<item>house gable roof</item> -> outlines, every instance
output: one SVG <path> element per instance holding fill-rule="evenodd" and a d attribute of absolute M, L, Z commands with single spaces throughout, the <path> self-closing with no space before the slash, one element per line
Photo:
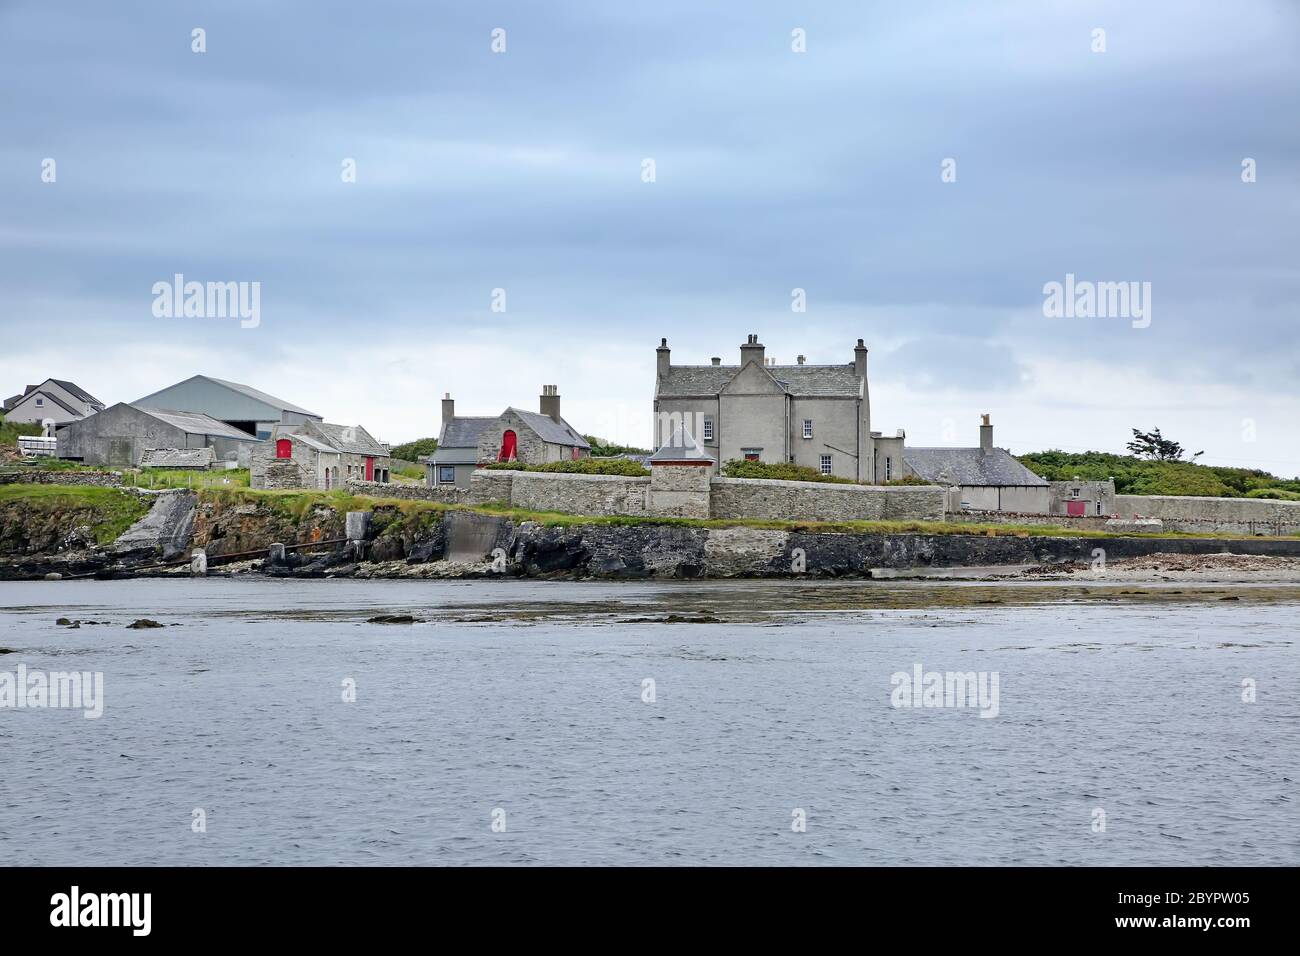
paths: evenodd
<path fill-rule="evenodd" d="M 74 383 L 68 381 L 53 379 L 52 378 L 47 380 L 54 383 L 79 400 L 89 405 L 95 405 L 103 407 L 103 402 L 81 388 Z"/>
<path fill-rule="evenodd" d="M 69 405 L 52 392 L 42 390 L 38 386 L 29 390 L 11 406 L 5 410 L 11 412 L 16 409 L 39 397 L 47 399 L 70 414 L 78 418 L 85 417 L 86 413 Z"/>
<path fill-rule="evenodd" d="M 374 457 L 388 457 L 389 449 L 375 439 L 361 426 L 348 426 L 319 422 L 309 422 L 306 426 L 310 433 L 322 439 L 339 452 Z"/>
<path fill-rule="evenodd" d="M 902 455 L 907 466 L 921 478 L 931 482 L 970 486 L 1046 486 L 1048 482 L 1036 475 L 1004 449 L 995 447 L 987 453 L 978 447 L 964 448 L 904 447 Z"/>
<path fill-rule="evenodd" d="M 805 365 L 760 366 L 788 393 L 797 397 L 819 397 L 860 398 L 862 393 L 862 380 L 857 378 L 853 364 L 821 366 Z M 681 397 L 704 398 L 718 396 L 737 375 L 740 370 L 740 366 L 670 366 L 667 374 L 656 381 L 656 396 L 667 398 Z"/>
<path fill-rule="evenodd" d="M 740 369 L 722 389 L 720 394 L 761 394 L 779 395 L 786 392 L 786 388 L 772 375 L 769 369 L 754 362 L 750 362 Z"/>
<path fill-rule="evenodd" d="M 674 428 L 668 440 L 648 459 L 650 464 L 659 464 L 707 462 L 716 463 L 716 459 L 709 455 L 683 424 L 678 424 Z"/>
<path fill-rule="evenodd" d="M 512 407 L 508 407 L 505 412 L 515 414 L 545 442 L 549 443 L 588 449 L 590 444 L 564 420 L 556 421 L 549 416 Z"/>

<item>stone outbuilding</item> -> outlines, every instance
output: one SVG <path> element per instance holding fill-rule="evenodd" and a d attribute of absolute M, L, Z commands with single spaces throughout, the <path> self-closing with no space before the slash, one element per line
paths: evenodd
<path fill-rule="evenodd" d="M 710 518 L 711 500 L 711 480 L 717 469 L 717 463 L 683 425 L 678 425 L 665 443 L 648 460 L 651 473 L 648 507 L 650 512 L 659 515 L 688 518 Z"/>
<path fill-rule="evenodd" d="M 948 510 L 1002 511 L 1043 514 L 1049 513 L 1049 483 L 1028 469 L 1006 450 L 993 446 L 993 427 L 985 414 L 980 429 L 980 446 L 975 448 L 953 447 L 900 447 L 906 474 L 918 477 L 928 482 L 951 489 Z"/>
<path fill-rule="evenodd" d="M 250 465 L 250 487 L 257 489 L 313 489 L 328 490 L 341 487 L 349 479 L 387 483 L 390 478 L 391 458 L 388 446 L 378 441 L 363 427 L 308 421 L 297 425 L 276 427 L 270 440 L 258 444 L 253 452 Z"/>
<path fill-rule="evenodd" d="M 246 467 L 256 440 L 246 432 L 203 414 L 151 408 L 140 408 L 124 403 L 119 403 L 99 412 L 71 423 L 57 430 L 57 457 L 90 465 L 127 467 L 139 466 L 147 453 L 161 449 L 211 449 L 214 460 L 235 462 Z"/>

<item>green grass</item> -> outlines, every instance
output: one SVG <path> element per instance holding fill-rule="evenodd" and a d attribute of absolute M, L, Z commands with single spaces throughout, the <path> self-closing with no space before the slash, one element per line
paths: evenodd
<path fill-rule="evenodd" d="M 29 437 L 42 435 L 43 429 L 39 424 L 31 423 L 12 423 L 4 420 L 3 414 L 0 414 L 0 444 L 16 446 L 17 440 L 21 436 Z"/>
<path fill-rule="evenodd" d="M 9 504 L 19 504 L 23 509 L 44 513 L 84 511 L 98 543 L 102 545 L 109 544 L 149 511 L 150 503 L 134 493 L 112 488 L 89 486 L 36 485 L 13 484 L 0 486 L 0 507 Z"/>
<path fill-rule="evenodd" d="M 249 469 L 238 469 L 214 471 L 200 471 L 181 469 L 151 469 L 130 469 L 122 471 L 124 484 L 147 489 L 226 487 L 249 487 Z"/>

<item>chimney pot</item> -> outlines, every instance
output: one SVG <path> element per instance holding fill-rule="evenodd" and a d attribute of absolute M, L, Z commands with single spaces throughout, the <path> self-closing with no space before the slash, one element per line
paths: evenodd
<path fill-rule="evenodd" d="M 985 413 L 982 417 L 982 423 L 980 427 L 980 446 L 982 451 L 986 453 L 990 452 L 993 448 L 993 426 L 989 423 L 990 415 Z"/>
<path fill-rule="evenodd" d="M 543 385 L 539 404 L 539 410 L 541 414 L 546 415 L 558 423 L 561 419 L 560 408 L 560 398 L 557 385 Z"/>
<path fill-rule="evenodd" d="M 721 357 L 711 357 L 711 364 L 716 367 L 720 365 L 721 361 Z"/>
<path fill-rule="evenodd" d="M 804 365 L 806 361 L 806 357 L 802 354 L 797 356 L 797 365 Z"/>

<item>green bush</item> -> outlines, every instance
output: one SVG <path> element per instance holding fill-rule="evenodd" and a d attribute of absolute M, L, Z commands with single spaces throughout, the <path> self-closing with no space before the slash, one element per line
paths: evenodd
<path fill-rule="evenodd" d="M 787 463 L 766 463 L 735 459 L 730 459 L 724 465 L 722 471 L 723 476 L 733 478 L 766 479 L 812 482 L 855 484 L 852 479 L 823 474 L 814 468 Z"/>
<path fill-rule="evenodd" d="M 1300 501 L 1300 493 L 1284 490 L 1280 488 L 1256 488 L 1246 493 L 1245 498 L 1285 500 L 1290 501 Z"/>
<path fill-rule="evenodd" d="M 590 446 L 590 454 L 595 457 L 611 457 L 624 454 L 652 454 L 649 450 L 636 448 L 629 446 L 619 445 L 593 435 L 585 435 L 584 438 Z"/>
<path fill-rule="evenodd" d="M 630 477 L 647 477 L 651 472 L 636 461 L 625 459 L 603 459 L 581 458 L 574 460 L 568 460 L 539 464 L 527 464 L 519 461 L 491 463 L 483 467 L 494 470 L 610 475 Z"/>
<path fill-rule="evenodd" d="M 437 449 L 437 440 L 433 438 L 423 438 L 390 448 L 390 457 L 417 463 L 419 457 L 432 455 Z"/>
<path fill-rule="evenodd" d="M 1272 488 L 1300 493 L 1300 479 L 1281 479 L 1261 470 L 1210 466 L 1187 462 L 1154 461 L 1099 452 L 1067 453 L 1057 449 L 1018 456 L 1018 460 L 1032 471 L 1048 480 L 1103 480 L 1113 476 L 1118 494 L 1242 497 L 1255 490 Z"/>
<path fill-rule="evenodd" d="M 39 424 L 31 423 L 11 423 L 4 420 L 3 414 L 0 414 L 0 444 L 16 445 L 18 437 L 29 437 L 42 435 L 43 429 Z"/>

